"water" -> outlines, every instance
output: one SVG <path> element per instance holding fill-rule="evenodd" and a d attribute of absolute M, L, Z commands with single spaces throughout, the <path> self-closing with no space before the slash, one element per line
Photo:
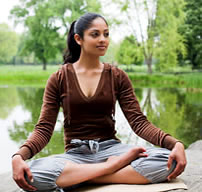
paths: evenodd
<path fill-rule="evenodd" d="M 187 89 L 165 88 L 161 89 L 145 88 L 142 89 L 138 88 L 135 91 L 137 97 L 140 103 L 142 110 L 147 116 L 150 121 L 158 127 L 184 142 L 185 146 L 187 147 L 196 140 L 202 139 L 202 91 L 195 89 Z M 0 174 L 11 170 L 11 155 L 16 152 L 21 144 L 22 144 L 31 133 L 39 117 L 43 94 L 44 89 L 40 88 L 27 88 L 10 87 L 6 88 L 0 88 L 0 124 L 1 128 L 0 135 L 1 164 L 0 169 Z M 116 127 L 118 137 L 125 143 L 131 143 L 135 145 L 148 146 L 150 144 L 135 135 L 131 130 L 129 125 L 123 115 L 118 104 L 116 106 Z M 60 111 L 55 129 L 54 134 L 49 143 L 35 158 L 46 156 L 51 154 L 64 153 L 63 132 L 62 124 L 63 120 L 63 115 Z"/>

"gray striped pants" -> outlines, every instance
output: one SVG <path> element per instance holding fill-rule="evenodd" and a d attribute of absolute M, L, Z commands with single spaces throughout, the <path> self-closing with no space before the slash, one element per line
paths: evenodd
<path fill-rule="evenodd" d="M 38 192 L 55 191 L 64 191 L 56 186 L 56 180 L 64 168 L 65 164 L 67 160 L 72 161 L 76 163 L 82 164 L 87 163 L 97 163 L 104 162 L 111 156 L 117 156 L 127 152 L 130 148 L 135 147 L 130 145 L 124 144 L 118 141 L 113 139 L 99 142 L 99 140 L 84 140 L 74 139 L 70 142 L 76 145 L 76 147 L 63 154 L 42 158 L 29 162 L 29 165 L 34 178 L 34 182 L 30 184 L 36 187 Z M 162 182 L 166 180 L 168 175 L 173 171 L 176 165 L 174 161 L 171 170 L 167 170 L 167 163 L 170 152 L 168 149 L 152 147 L 145 150 L 149 157 L 142 157 L 134 160 L 130 163 L 134 170 L 146 178 L 153 183 L 157 183 Z M 73 188 L 76 186 L 72 186 Z"/>

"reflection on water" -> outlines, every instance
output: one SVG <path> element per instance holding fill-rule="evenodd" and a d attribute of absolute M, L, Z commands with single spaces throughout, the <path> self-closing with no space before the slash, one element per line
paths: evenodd
<path fill-rule="evenodd" d="M 197 90 L 168 88 L 159 89 L 147 88 L 143 89 L 137 88 L 135 92 L 143 111 L 151 122 L 162 129 L 185 143 L 186 147 L 197 140 L 202 139 L 202 120 L 201 116 L 202 106 L 202 92 Z M 19 88 L 14 87 L 10 88 L 0 88 L 0 121 L 1 129 L 0 136 L 1 158 L 1 164 L 5 166 L 0 166 L 0 173 L 7 171 L 11 169 L 11 156 L 26 139 L 32 131 L 39 117 L 43 94 L 44 89 L 40 88 Z M 124 117 L 118 104 L 116 106 L 116 123 L 117 135 L 123 142 L 132 144 L 146 146 L 151 145 L 142 139 L 137 137 L 131 130 L 127 121 Z M 57 121 L 54 134 L 49 143 L 35 158 L 46 156 L 52 154 L 63 153 L 64 149 L 63 134 L 63 129 L 62 125 L 63 119 L 63 115 L 60 111 Z"/>

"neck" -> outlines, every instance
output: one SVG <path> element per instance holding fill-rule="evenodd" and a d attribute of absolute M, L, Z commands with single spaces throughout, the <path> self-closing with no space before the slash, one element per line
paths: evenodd
<path fill-rule="evenodd" d="M 100 59 L 99 61 L 99 56 L 92 55 L 86 54 L 84 55 L 81 51 L 81 54 L 79 60 L 74 64 L 76 68 L 80 68 L 91 69 L 100 68 L 101 64 Z"/>

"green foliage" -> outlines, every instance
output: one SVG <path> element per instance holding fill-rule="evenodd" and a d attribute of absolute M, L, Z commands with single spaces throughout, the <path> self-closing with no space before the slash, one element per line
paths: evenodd
<path fill-rule="evenodd" d="M 19 103 L 18 96 L 17 92 L 15 88 L 9 87 L 11 88 L 0 88 L 0 118 L 2 119 L 6 119 L 10 113 Z"/>
<path fill-rule="evenodd" d="M 120 45 L 115 43 L 111 40 L 107 51 L 105 55 L 102 57 L 101 56 L 101 61 L 103 62 L 107 62 L 111 64 L 114 64 L 116 60 L 116 54 L 118 50 Z"/>
<path fill-rule="evenodd" d="M 185 41 L 182 35 L 178 32 L 179 26 L 181 26 L 184 22 L 185 15 L 183 11 L 185 4 L 184 0 L 173 0 L 169 1 L 165 0 L 158 0 L 157 9 L 157 14 L 155 22 L 156 24 L 155 30 L 156 30 L 158 40 L 156 46 L 155 51 L 155 55 L 157 59 L 156 68 L 157 70 L 161 71 L 165 71 L 172 68 L 176 67 L 177 63 L 177 55 L 180 53 L 185 56 L 186 50 L 184 44 Z"/>
<path fill-rule="evenodd" d="M 16 19 L 17 22 L 23 22 L 25 26 L 28 30 L 24 42 L 25 44 L 22 50 L 22 55 L 27 55 L 33 52 L 36 58 L 43 62 L 44 66 L 43 68 L 46 69 L 46 63 L 52 59 L 56 58 L 57 55 L 62 53 L 65 48 L 65 36 L 70 26 L 70 23 L 81 15 L 88 11 L 94 11 L 99 12 L 101 6 L 99 2 L 94 0 L 88 0 L 84 1 L 80 0 L 46 0 L 25 0 L 21 1 L 21 5 L 14 7 L 11 11 L 12 16 Z M 60 30 L 66 31 L 62 36 Z"/>
<path fill-rule="evenodd" d="M 88 0 L 84 1 L 86 2 L 86 10 L 89 12 L 93 12 L 102 13 L 101 10 L 101 5 L 100 1 L 92 0 Z"/>
<path fill-rule="evenodd" d="M 148 67 L 148 73 L 152 74 L 152 65 L 154 60 L 157 60 L 156 66 L 159 71 L 165 71 L 177 65 L 177 55 L 181 52 L 183 56 L 186 53 L 184 45 L 184 41 L 183 36 L 179 34 L 178 30 L 179 26 L 183 23 L 184 19 L 184 14 L 183 9 L 185 4 L 183 0 L 177 1 L 179 0 L 155 0 L 145 1 L 147 0 L 139 1 L 135 0 L 129 1 L 125 1 L 113 0 L 121 5 L 120 9 L 127 17 L 127 23 L 130 23 L 131 30 L 136 39 L 141 42 L 142 52 L 144 56 L 144 60 Z M 146 30 L 146 35 L 145 32 L 145 23 L 147 23 Z"/>
<path fill-rule="evenodd" d="M 32 51 L 31 53 L 25 49 L 27 38 L 27 33 L 23 33 L 19 35 L 19 38 L 18 49 L 13 61 L 13 63 L 14 65 L 19 64 L 30 63 L 28 64 L 32 63 L 33 65 L 36 61 L 36 59 L 34 54 Z"/>
<path fill-rule="evenodd" d="M 180 33 L 185 36 L 186 39 L 187 55 L 185 59 L 186 62 L 191 64 L 193 68 L 202 68 L 202 15 L 201 17 L 202 10 L 202 1 L 192 0 L 186 0 L 186 5 L 185 9 L 186 15 L 185 23 L 184 25 L 180 27 Z"/>
<path fill-rule="evenodd" d="M 5 63 L 10 62 L 13 57 L 17 52 L 18 39 L 18 35 L 13 31 L 10 28 L 7 24 L 3 23 L 1 24 L 0 25 L 0 62 Z"/>
<path fill-rule="evenodd" d="M 185 74 L 180 75 L 172 74 L 165 74 L 159 73 L 151 75 L 143 74 L 135 74 L 134 72 L 129 74 L 130 79 L 134 82 L 135 87 L 172 87 L 176 88 L 177 87 L 185 88 L 189 87 L 196 88 L 202 88 L 202 75 L 201 73 L 195 74 L 196 73 L 192 74 L 192 73 L 184 75 Z"/>
<path fill-rule="evenodd" d="M 133 35 L 132 35 L 125 38 L 120 45 L 119 49 L 116 55 L 116 56 L 118 63 L 122 64 L 131 65 L 129 64 L 141 65 L 143 62 L 143 56 L 140 45 L 137 42 Z"/>

